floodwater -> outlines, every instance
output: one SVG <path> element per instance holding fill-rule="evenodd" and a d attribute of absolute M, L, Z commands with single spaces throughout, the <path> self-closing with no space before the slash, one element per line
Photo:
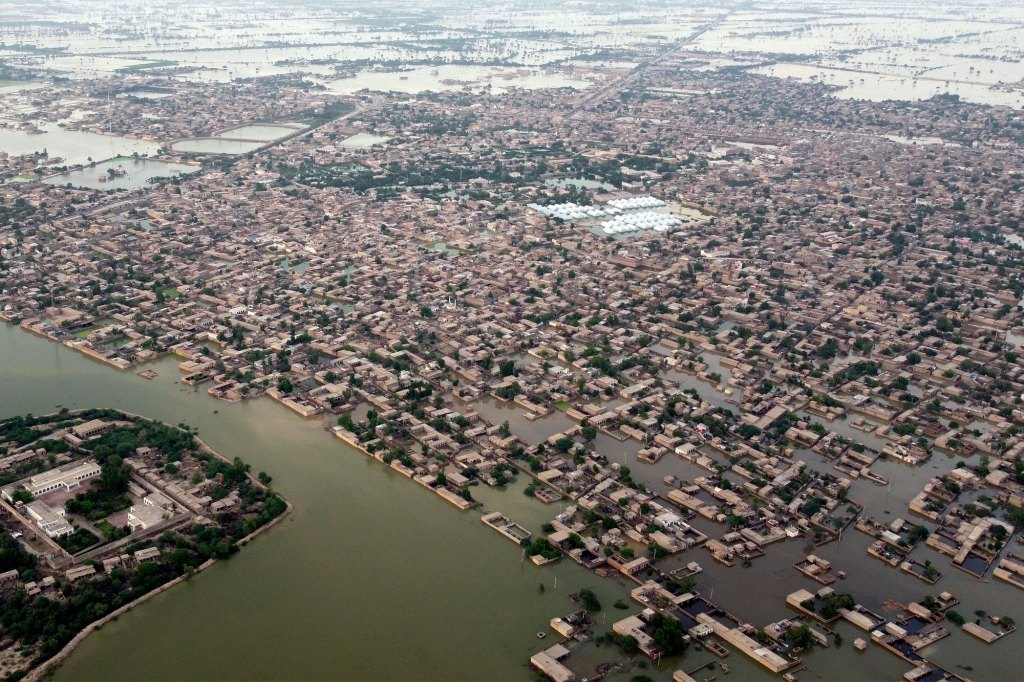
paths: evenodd
<path fill-rule="evenodd" d="M 365 70 L 353 77 L 341 79 L 328 83 L 328 88 L 332 93 L 351 94 L 362 90 L 389 91 L 413 94 L 428 91 L 441 91 L 467 88 L 473 90 L 487 89 L 494 94 L 499 94 L 515 87 L 526 89 L 559 88 L 585 89 L 592 84 L 588 81 L 574 78 L 558 73 L 548 73 L 526 69 L 455 65 L 442 65 L 435 67 L 419 67 L 401 71 L 387 71 Z"/>
<path fill-rule="evenodd" d="M 278 140 L 295 133 L 302 128 L 289 126 L 268 124 L 270 125 L 248 125 L 235 128 L 216 134 L 216 138 L 225 139 L 270 142 Z"/>
<path fill-rule="evenodd" d="M 611 191 L 616 189 L 614 185 L 595 180 L 584 178 L 557 178 L 545 180 L 545 184 L 552 186 L 566 189 L 572 187 L 584 189 L 602 189 Z"/>
<path fill-rule="evenodd" d="M 936 137 L 921 137 L 911 138 L 895 135 L 884 135 L 883 138 L 896 143 L 913 146 L 918 146 L 937 145 L 955 147 L 961 146 L 956 143 L 951 143 Z"/>
<path fill-rule="evenodd" d="M 253 151 L 265 145 L 265 142 L 256 142 L 230 139 L 218 137 L 183 140 L 170 145 L 174 151 L 187 153 L 237 155 Z"/>
<path fill-rule="evenodd" d="M 774 545 L 749 568 L 719 565 L 703 550 L 689 550 L 666 560 L 661 568 L 669 571 L 696 559 L 704 568 L 697 585 L 703 594 L 739 617 L 758 626 L 792 615 L 784 605 L 786 595 L 802 587 L 815 591 L 821 586 L 801 576 L 791 565 L 811 551 L 832 561 L 837 570 L 846 570 L 849 578 L 832 586 L 838 591 L 851 593 L 870 610 L 885 614 L 883 603 L 889 599 L 909 603 L 948 589 L 963 601 L 958 610 L 967 616 L 979 608 L 996 615 L 1014 615 L 1024 603 L 1015 589 L 994 579 L 985 584 L 951 566 L 949 559 L 922 545 L 911 555 L 920 560 L 929 559 L 945 574 L 936 586 L 930 586 L 872 558 L 865 552 L 874 539 L 849 527 L 840 541 L 812 549 L 802 538 Z M 939 454 L 915 469 L 893 460 L 879 460 L 872 469 L 889 480 L 889 486 L 879 486 L 865 480 L 854 480 L 849 498 L 865 505 L 866 514 L 887 523 L 900 516 L 932 528 L 932 524 L 910 515 L 906 505 L 931 477 L 947 472 L 959 458 Z M 817 649 L 805 656 L 804 662 L 816 679 L 842 680 L 897 679 L 911 667 L 893 656 L 873 647 L 863 655 L 852 648 L 853 638 L 870 636 L 842 622 L 837 627 L 847 643 L 841 648 Z M 947 623 L 952 635 L 922 652 L 924 656 L 954 671 L 958 666 L 972 666 L 971 679 L 1014 679 L 1013 664 L 1007 657 L 990 656 L 990 648 Z M 632 476 L 663 496 L 670 488 L 662 481 L 667 474 L 691 480 L 710 473 L 670 453 L 653 465 L 638 461 L 635 456 L 640 446 L 635 440 L 620 441 L 600 432 L 593 445 L 596 452 L 630 468 Z M 489 398 L 473 403 L 471 407 L 495 423 L 507 420 L 513 433 L 528 443 L 540 442 L 571 423 L 560 413 L 536 421 L 527 420 L 522 409 Z M 722 394 L 689 374 L 670 371 L 663 378 L 679 383 L 681 388 L 695 387 L 704 398 L 734 411 L 737 406 L 724 402 Z M 829 421 L 807 414 L 842 435 L 879 449 L 884 443 L 872 434 L 858 431 L 843 420 Z M 801 447 L 794 456 L 816 471 L 840 475 L 828 459 Z M 756 669 L 735 668 L 734 663 L 744 660 L 735 654 L 729 660 L 734 679 L 766 679 L 770 676 Z M 713 353 L 701 353 L 710 370 L 728 380 L 730 372 Z M 714 537 L 721 537 L 724 528 L 697 518 L 691 524 Z M 701 659 L 693 652 L 681 664 L 691 671 Z M 728 473 L 735 486 L 743 482 L 739 476 Z M 704 452 L 724 462 L 722 457 L 705 448 Z"/>
<path fill-rule="evenodd" d="M 293 515 L 231 558 L 123 616 L 87 638 L 55 675 L 57 680 L 446 679 L 532 679 L 528 657 L 553 643 L 551 636 L 540 642 L 534 633 L 548 630 L 547 621 L 575 609 L 565 595 L 591 585 L 607 608 L 617 599 L 629 599 L 626 589 L 614 581 L 601 579 L 566 560 L 542 569 L 521 562 L 521 550 L 479 521 L 480 511 L 461 512 L 413 482 L 339 442 L 320 427 L 265 399 L 233 405 L 211 399 L 204 390 L 180 385 L 176 360 L 168 358 L 146 366 L 160 374 L 153 382 L 116 370 L 6 324 L 0 324 L 0 372 L 4 385 L 0 417 L 53 411 L 58 407 L 114 406 L 175 424 L 183 421 L 199 428 L 201 437 L 227 457 L 239 456 L 274 477 L 273 485 L 296 507 Z M 501 510 L 535 532 L 555 510 L 521 494 L 522 481 L 508 491 L 472 488 L 488 511 Z"/>
<path fill-rule="evenodd" d="M 205 441 L 228 457 L 238 456 L 274 476 L 274 486 L 297 507 L 293 515 L 236 556 L 127 614 L 90 636 L 55 675 L 57 680 L 158 679 L 531 679 L 525 664 L 531 654 L 551 644 L 535 639 L 550 618 L 571 611 L 566 594 L 591 585 L 606 605 L 626 596 L 623 584 L 596 577 L 565 560 L 544 570 L 521 564 L 520 549 L 479 523 L 479 512 L 462 513 L 410 481 L 334 439 L 314 421 L 303 420 L 266 399 L 231 405 L 211 399 L 203 389 L 181 386 L 175 359 L 167 358 L 147 365 L 160 375 L 152 382 L 115 370 L 6 324 L 0 325 L 0 374 L 5 380 L 0 416 L 51 411 L 58 407 L 113 406 L 169 422 L 196 425 Z M 849 528 L 840 541 L 813 550 L 850 575 L 835 588 L 851 592 L 870 609 L 881 612 L 884 599 L 910 601 L 947 589 L 960 597 L 962 614 L 980 610 L 1019 617 L 1021 595 L 1000 581 L 982 583 L 950 566 L 948 559 L 923 546 L 913 556 L 931 559 L 946 574 L 934 588 L 868 557 L 865 551 L 872 539 Z M 758 626 L 789 616 L 784 596 L 799 587 L 817 588 L 790 566 L 810 549 L 800 539 L 773 546 L 749 568 L 718 565 L 702 549 L 687 551 L 664 561 L 667 570 L 695 560 L 705 567 L 697 586 L 718 604 Z M 949 469 L 952 463 L 939 455 L 915 470 L 892 460 L 879 462 L 874 468 L 893 482 L 886 488 L 855 480 L 850 498 L 866 503 L 871 514 L 883 521 L 907 515 L 906 502 L 930 477 Z M 874 648 L 864 655 L 853 652 L 852 639 L 865 634 L 840 624 L 847 646 L 811 652 L 804 661 L 822 679 L 896 679 L 910 666 Z M 1013 657 L 992 655 L 991 648 L 953 628 L 953 635 L 923 653 L 946 667 L 972 665 L 974 679 L 1011 679 L 1017 676 Z M 703 473 L 670 453 L 654 466 L 634 461 L 635 442 L 618 443 L 602 435 L 594 442 L 597 451 L 630 465 L 633 477 L 664 493 L 664 475 L 692 478 Z M 500 510 L 535 533 L 568 502 L 546 506 L 521 494 L 525 476 L 506 491 L 472 488 L 487 510 Z M 507 419 L 514 433 L 536 443 L 572 424 L 561 412 L 530 422 L 519 408 L 487 398 L 471 406 L 497 423 Z M 567 660 L 583 676 L 612 654 L 589 646 Z M 663 680 L 675 668 L 695 669 L 706 652 L 693 652 L 645 673 Z M 730 658 L 734 679 L 767 679 L 754 665 L 737 655 Z M 831 463 L 803 449 L 796 455 L 817 470 L 828 470 Z M 716 532 L 716 526 L 694 522 L 702 530 Z M 611 622 L 628 611 L 609 610 Z M 233 656 L 224 656 L 224 642 L 229 642 Z"/>
<path fill-rule="evenodd" d="M 125 94 L 129 96 L 142 99 L 157 100 L 173 96 L 173 92 L 160 91 L 141 88 L 126 92 Z"/>
<path fill-rule="evenodd" d="M 807 82 L 819 82 L 842 87 L 835 93 L 838 98 L 876 101 L 891 100 L 924 100 L 940 94 L 955 94 L 967 101 L 992 105 L 1005 105 L 1024 109 L 1024 94 L 1017 90 L 1007 90 L 981 83 L 960 82 L 932 77 L 917 77 L 826 68 L 812 65 L 783 63 L 759 68 L 751 71 L 779 78 L 793 78 Z"/>
<path fill-rule="evenodd" d="M 43 133 L 35 134 L 10 128 L 0 128 L 0 149 L 13 156 L 37 153 L 45 150 L 51 159 L 62 158 L 62 165 L 87 164 L 90 158 L 94 160 L 107 159 L 119 156 L 129 156 L 136 152 L 142 155 L 154 155 L 160 150 L 160 143 L 151 141 L 119 136 L 69 130 L 51 124 L 42 126 Z"/>
<path fill-rule="evenodd" d="M 29 81 L 11 80 L 0 79 L 0 94 L 18 93 L 27 90 L 39 89 L 45 86 L 41 83 Z"/>
<path fill-rule="evenodd" d="M 371 147 L 371 146 L 385 142 L 391 139 L 390 137 L 371 134 L 372 133 L 359 132 L 337 143 L 338 147 L 353 149 L 362 149 Z"/>
<path fill-rule="evenodd" d="M 125 189 L 127 190 L 145 187 L 152 178 L 163 178 L 198 172 L 200 167 L 192 165 L 180 164 L 140 158 L 117 158 L 81 169 L 64 173 L 43 180 L 49 184 L 62 186 L 71 183 L 74 187 L 106 190 Z M 118 177 L 111 176 L 107 170 L 124 171 L 126 175 Z"/>

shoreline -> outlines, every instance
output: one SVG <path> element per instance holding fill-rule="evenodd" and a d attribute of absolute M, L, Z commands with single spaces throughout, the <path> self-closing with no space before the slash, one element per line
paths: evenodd
<path fill-rule="evenodd" d="M 0 317 L 7 324 L 74 351 L 107 367 L 123 372 L 135 369 L 173 354 L 173 350 L 166 351 L 146 360 L 122 366 L 88 349 L 55 338 L 44 332 L 24 323 L 16 324 Z M 414 477 L 412 473 L 395 460 L 386 466 L 419 483 L 461 511 L 465 511 L 481 505 L 478 501 L 467 501 L 455 494 L 443 488 L 434 488 Z M 340 432 L 330 427 L 325 427 L 325 431 L 334 436 L 354 450 L 383 463 L 383 453 L 372 453 L 356 440 L 347 438 Z M 281 406 L 287 408 L 308 422 L 320 415 L 307 415 L 287 400 L 265 393 L 264 395 Z M 195 437 L 201 448 L 229 464 L 232 462 L 208 446 L 200 438 Z M 516 468 L 526 474 L 532 479 L 547 486 L 532 472 L 520 464 L 516 464 Z M 151 418 L 116 408 L 110 408 L 129 416 L 145 419 Z M 247 472 L 248 479 L 259 488 L 266 489 L 257 479 Z M 237 542 L 239 546 L 248 541 L 249 535 Z M 291 503 L 284 499 L 289 508 L 284 514 L 291 512 Z M 243 402 L 232 400 L 217 398 L 226 402 Z M 255 530 L 253 534 L 258 534 L 263 528 Z M 247 400 L 257 400 L 261 395 Z"/>
<path fill-rule="evenodd" d="M 178 585 L 182 582 L 198 575 L 218 562 L 218 559 L 209 559 L 194 570 L 179 576 L 130 602 L 110 613 L 90 623 L 73 637 L 61 650 L 48 659 L 26 671 L 22 679 L 31 682 L 38 682 L 59 667 L 89 635 L 120 616 Z M 272 528 L 289 516 L 294 509 L 293 503 L 282 497 L 286 505 L 284 512 L 240 539 L 235 543 L 238 548 L 242 548 L 264 532 Z M 194 435 L 198 446 L 197 450 L 208 454 L 228 463 L 233 462 Z M 145 416 L 114 408 L 100 408 L 113 410 L 126 416 L 153 421 L 159 421 Z M 247 471 L 246 475 L 252 484 L 266 492 L 270 489 Z M 69 410 L 68 416 L 73 416 L 91 408 Z M 43 416 L 53 416 L 61 413 L 55 412 Z"/>

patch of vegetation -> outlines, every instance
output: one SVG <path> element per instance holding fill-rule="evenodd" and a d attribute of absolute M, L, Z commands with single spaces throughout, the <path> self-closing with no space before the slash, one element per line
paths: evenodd
<path fill-rule="evenodd" d="M 540 555 L 547 560 L 557 559 L 561 556 L 561 552 L 545 538 L 535 538 L 531 540 L 524 541 L 524 545 L 527 555 L 532 556 Z"/>
<path fill-rule="evenodd" d="M 117 68 L 114 72 L 119 73 L 130 73 L 160 68 L 164 68 L 176 66 L 179 62 L 172 60 L 153 60 Z"/>
<path fill-rule="evenodd" d="M 589 611 L 595 612 L 600 611 L 602 607 L 593 590 L 586 588 L 582 588 L 579 593 L 580 598 L 585 608 Z"/>
<path fill-rule="evenodd" d="M 100 538 L 91 532 L 83 528 L 77 528 L 73 533 L 57 539 L 56 542 L 70 554 L 75 554 L 100 542 Z"/>

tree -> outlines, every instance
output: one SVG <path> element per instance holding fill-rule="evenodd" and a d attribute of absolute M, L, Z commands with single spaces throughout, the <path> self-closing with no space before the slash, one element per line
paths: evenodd
<path fill-rule="evenodd" d="M 573 446 L 574 442 L 570 439 L 565 437 L 561 437 L 555 441 L 554 445 L 555 449 L 561 452 L 566 453 Z"/>
<path fill-rule="evenodd" d="M 582 588 L 579 593 L 580 598 L 585 608 L 589 611 L 596 612 L 601 610 L 601 605 L 594 592 L 589 588 Z"/>
<path fill-rule="evenodd" d="M 110 496 L 121 495 L 127 491 L 130 478 L 130 468 L 118 455 L 112 455 L 101 468 L 99 484 L 104 493 Z"/>
<path fill-rule="evenodd" d="M 928 529 L 922 525 L 915 525 L 908 533 L 908 539 L 911 543 L 915 544 L 927 538 L 929 534 Z"/>
<path fill-rule="evenodd" d="M 14 569 L 22 570 L 31 569 L 36 566 L 37 560 L 35 556 L 23 550 L 13 538 L 7 533 L 0 533 L 0 572 L 5 572 Z"/>
<path fill-rule="evenodd" d="M 815 641 L 808 624 L 804 623 L 799 626 L 792 628 L 785 633 L 784 639 L 793 646 L 805 649 L 811 646 Z"/>
<path fill-rule="evenodd" d="M 820 610 L 821 614 L 827 621 L 839 615 L 840 609 L 849 609 L 853 607 L 855 602 L 852 596 L 848 594 L 832 593 L 822 598 L 824 602 Z"/>
<path fill-rule="evenodd" d="M 639 643 L 637 639 L 630 635 L 615 635 L 615 640 L 625 654 L 632 655 L 639 652 Z"/>
<path fill-rule="evenodd" d="M 752 424 L 744 424 L 739 427 L 738 432 L 741 437 L 748 439 L 760 434 L 761 430 L 756 426 Z"/>
<path fill-rule="evenodd" d="M 685 638 L 686 633 L 682 623 L 675 619 L 657 612 L 651 617 L 650 624 L 652 628 L 652 637 L 656 643 L 666 655 L 676 654 L 686 648 Z"/>
<path fill-rule="evenodd" d="M 838 349 L 838 345 L 835 339 L 831 338 L 817 348 L 816 352 L 817 356 L 826 359 L 831 359 L 836 356 Z"/>

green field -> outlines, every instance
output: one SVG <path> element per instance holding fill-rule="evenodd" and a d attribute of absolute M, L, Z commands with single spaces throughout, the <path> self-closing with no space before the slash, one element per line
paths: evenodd
<path fill-rule="evenodd" d="M 141 71 L 150 69 L 161 68 L 176 66 L 178 62 L 171 60 L 154 60 L 126 66 L 116 69 L 116 72 L 121 73 L 127 73 Z"/>
<path fill-rule="evenodd" d="M 571 408 L 571 404 L 567 402 L 563 401 L 559 401 L 554 404 L 555 408 L 563 411 L 567 410 Z"/>
<path fill-rule="evenodd" d="M 161 290 L 163 295 L 167 299 L 175 299 L 181 297 L 182 294 L 177 290 L 173 288 L 166 288 Z"/>

